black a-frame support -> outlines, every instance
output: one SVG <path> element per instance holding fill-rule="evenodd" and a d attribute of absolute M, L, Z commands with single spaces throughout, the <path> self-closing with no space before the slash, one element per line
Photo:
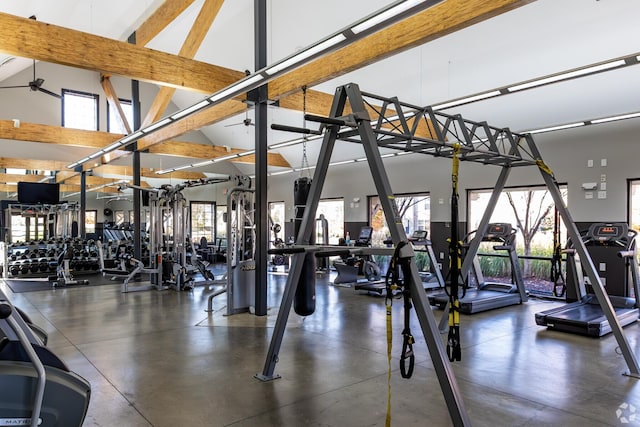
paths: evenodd
<path fill-rule="evenodd" d="M 394 246 L 407 241 L 401 219 L 394 201 L 394 197 L 372 126 L 371 120 L 359 89 L 354 83 L 337 88 L 326 127 L 320 152 L 300 229 L 295 247 L 301 251 L 293 254 L 292 262 L 263 371 L 255 376 L 265 382 L 280 377 L 274 373 L 287 321 L 301 273 L 306 251 L 311 249 L 304 249 L 310 242 L 315 216 L 336 140 L 341 126 L 351 127 L 358 136 L 366 154 L 366 158 L 385 214 Z M 411 278 L 405 281 L 410 291 L 414 306 L 453 424 L 457 426 L 470 425 L 461 394 L 438 329 L 437 323 L 431 310 L 419 276 L 411 245 L 405 245 L 406 251 L 403 256 L 411 256 Z M 351 113 L 344 115 L 348 101 Z"/>

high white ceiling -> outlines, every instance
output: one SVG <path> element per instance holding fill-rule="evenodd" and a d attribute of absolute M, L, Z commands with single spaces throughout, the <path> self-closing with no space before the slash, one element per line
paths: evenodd
<path fill-rule="evenodd" d="M 330 93 L 340 84 L 355 82 L 364 90 L 420 105 L 432 104 L 634 53 L 640 51 L 640 2 L 635 0 L 538 0 L 525 6 L 343 76 L 314 88 Z M 493 125 L 525 130 L 624 113 L 640 111 L 640 65 L 621 69 L 470 104 L 453 110 L 471 119 L 486 120 Z M 384 0 L 320 1 L 273 0 L 268 3 L 269 60 L 273 62 L 390 3 Z M 0 3 L 0 11 L 25 17 L 35 14 L 40 21 L 123 40 L 160 4 L 161 0 L 81 0 L 5 0 Z M 195 58 L 199 60 L 239 70 L 253 70 L 253 0 L 227 0 Z M 228 126 L 242 121 L 244 114 L 201 130 L 214 144 L 248 149 L 253 143 L 253 127 Z M 204 0 L 198 0 L 147 46 L 155 49 L 176 54 Z M 303 122 L 299 114 L 281 111 L 273 108 L 270 121 L 300 126 Z M 16 60 L 0 68 L 0 81 L 30 65 L 29 61 Z M 178 92 L 172 101 L 181 109 L 202 98 L 201 94 Z M 299 146 L 280 150 L 292 165 L 301 165 L 301 150 Z M 272 133 L 270 143 L 293 137 L 279 133 Z M 360 156 L 345 149 L 336 154 L 342 158 Z M 311 147 L 310 159 L 315 155 Z M 0 53 L 0 64 L 5 56 Z"/>

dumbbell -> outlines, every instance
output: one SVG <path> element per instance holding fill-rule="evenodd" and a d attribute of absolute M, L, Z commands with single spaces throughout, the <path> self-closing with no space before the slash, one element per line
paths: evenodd
<path fill-rule="evenodd" d="M 27 274 L 30 268 L 31 261 L 27 260 L 24 260 L 20 266 L 20 273 L 23 274 Z"/>
<path fill-rule="evenodd" d="M 17 276 L 20 272 L 20 264 L 18 263 L 12 263 L 9 267 L 9 271 L 12 276 Z"/>
<path fill-rule="evenodd" d="M 39 271 L 42 272 L 47 272 L 49 268 L 48 261 L 49 260 L 45 258 L 41 258 L 39 262 Z"/>
<path fill-rule="evenodd" d="M 29 268 L 31 273 L 36 273 L 39 271 L 39 267 L 40 263 L 35 260 L 33 260 L 30 264 L 30 268 Z"/>

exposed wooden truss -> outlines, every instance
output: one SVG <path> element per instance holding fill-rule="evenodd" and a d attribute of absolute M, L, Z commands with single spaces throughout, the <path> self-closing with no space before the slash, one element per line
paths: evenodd
<path fill-rule="evenodd" d="M 172 87 L 211 93 L 226 87 L 244 76 L 243 72 L 207 64 L 177 55 L 167 54 L 135 45 L 31 20 L 0 13 L 0 52 L 86 69 L 99 71 L 107 75 L 115 74 Z M 317 84 L 471 25 L 534 1 L 530 0 L 497 0 L 490 2 L 479 0 L 449 0 L 279 78 L 269 85 L 269 98 L 279 100 L 282 107 L 301 109 L 300 87 Z M 168 126 L 139 142 L 139 147 L 144 149 L 242 112 L 247 107 L 239 100 L 228 101 Z M 165 2 L 136 32 L 138 43 L 145 44 L 193 2 L 183 0 Z M 308 90 L 307 95 L 307 112 L 324 115 L 329 111 L 332 95 Z M 195 28 L 193 39 L 197 38 Z"/>

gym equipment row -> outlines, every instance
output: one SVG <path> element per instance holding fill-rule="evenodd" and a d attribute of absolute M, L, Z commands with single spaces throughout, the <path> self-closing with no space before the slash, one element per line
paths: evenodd
<path fill-rule="evenodd" d="M 78 427 L 82 426 L 88 408 L 91 390 L 90 384 L 83 378 L 69 369 L 67 365 L 50 350 L 34 331 L 35 326 L 29 322 L 27 317 L 12 304 L 0 290 L 0 331 L 3 336 L 0 341 L 0 417 L 3 425 L 26 425 L 48 427 L 61 426 Z"/>
<path fill-rule="evenodd" d="M 77 272 L 96 272 L 100 267 L 98 248 L 100 244 L 92 240 L 85 240 L 77 238 L 59 238 L 25 244 L 16 243 L 4 246 L 2 251 L 3 263 L 7 267 L 4 271 L 4 278 L 24 278 L 47 277 L 49 273 L 56 271 L 59 265 L 58 259 L 64 251 L 70 269 Z"/>
<path fill-rule="evenodd" d="M 594 258 L 606 261 L 607 271 L 623 270 L 622 279 L 615 282 L 608 280 L 606 290 L 618 323 L 623 327 L 639 320 L 640 308 L 640 292 L 636 240 L 637 232 L 624 223 L 595 223 L 581 233 L 581 241 L 588 249 Z M 586 282 L 580 257 L 576 256 L 575 244 L 569 239 L 564 252 L 567 256 L 567 300 L 569 304 L 535 314 L 536 323 L 549 329 L 596 337 L 606 335 L 612 331 L 611 325 L 590 286 Z"/>

